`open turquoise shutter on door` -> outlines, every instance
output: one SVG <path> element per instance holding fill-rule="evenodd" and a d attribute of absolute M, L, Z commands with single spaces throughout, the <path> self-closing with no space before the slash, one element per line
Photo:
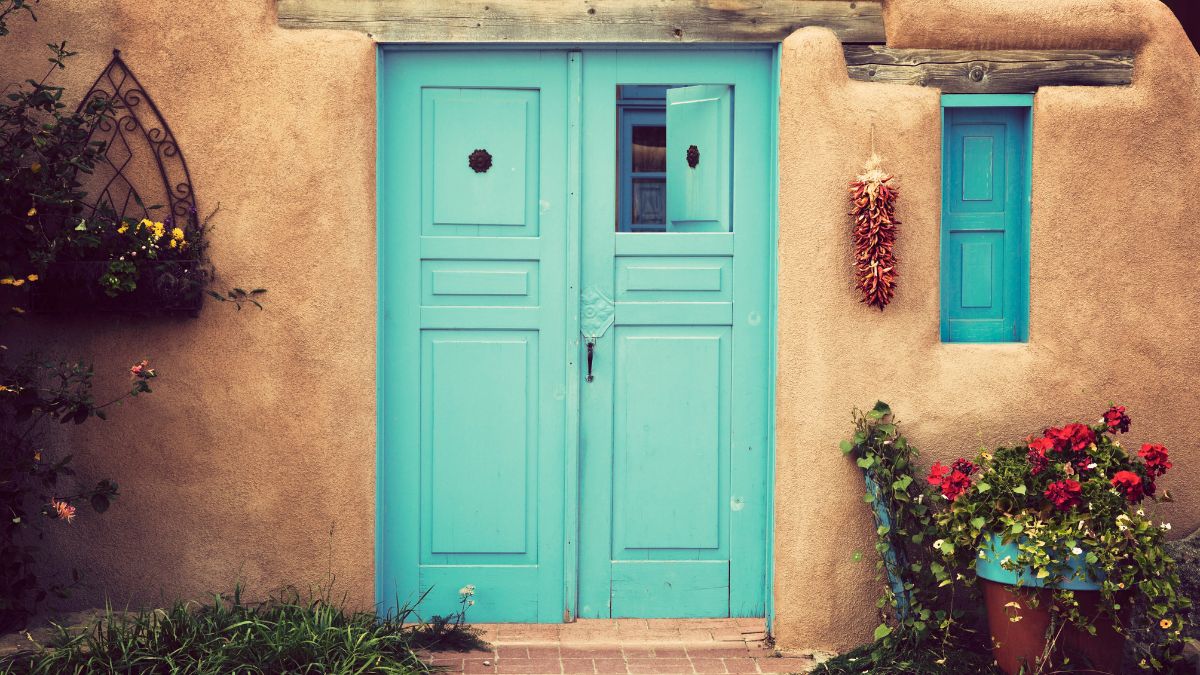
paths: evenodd
<path fill-rule="evenodd" d="M 667 89 L 667 232 L 729 231 L 729 203 L 731 86 L 726 85 L 701 85 Z M 695 166 L 689 160 L 689 151 L 694 147 Z"/>
<path fill-rule="evenodd" d="M 948 342 L 1018 342 L 1027 340 L 1029 277 L 1028 249 L 1029 183 L 1029 107 L 945 107 L 943 137 L 943 187 L 941 292 L 942 296 L 942 339 Z"/>

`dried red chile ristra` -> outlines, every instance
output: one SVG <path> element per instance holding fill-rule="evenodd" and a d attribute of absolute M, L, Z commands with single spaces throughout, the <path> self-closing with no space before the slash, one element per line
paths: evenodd
<path fill-rule="evenodd" d="M 888 182 L 894 179 L 880 168 L 880 158 L 874 154 L 865 166 L 865 172 L 853 181 L 850 188 L 853 210 L 849 213 L 854 217 L 853 240 L 854 245 L 856 285 L 862 294 L 862 302 L 882 310 L 893 300 L 898 275 L 896 271 L 897 261 L 893 251 L 899 222 L 894 215 L 899 191 Z"/>

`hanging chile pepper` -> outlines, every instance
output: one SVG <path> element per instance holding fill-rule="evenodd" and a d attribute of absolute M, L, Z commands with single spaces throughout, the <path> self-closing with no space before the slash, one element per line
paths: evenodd
<path fill-rule="evenodd" d="M 850 189 L 853 206 L 850 215 L 854 216 L 853 241 L 854 245 L 856 285 L 862 294 L 862 302 L 882 311 L 893 298 L 897 275 L 897 261 L 893 252 L 899 222 L 895 217 L 898 190 L 888 183 L 894 178 L 880 169 L 881 159 L 874 153 L 864 167 L 864 172 L 853 181 Z"/>

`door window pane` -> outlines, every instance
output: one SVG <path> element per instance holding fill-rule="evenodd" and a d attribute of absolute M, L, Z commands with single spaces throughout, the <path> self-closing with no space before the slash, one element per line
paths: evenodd
<path fill-rule="evenodd" d="M 632 182 L 632 204 L 631 223 L 633 231 L 656 230 L 660 231 L 664 229 L 665 223 L 666 200 L 665 196 L 666 182 L 664 178 L 634 178 Z"/>
<path fill-rule="evenodd" d="M 666 127 L 657 125 L 653 126 L 636 125 L 632 129 L 632 169 L 633 173 L 654 172 L 666 172 Z"/>

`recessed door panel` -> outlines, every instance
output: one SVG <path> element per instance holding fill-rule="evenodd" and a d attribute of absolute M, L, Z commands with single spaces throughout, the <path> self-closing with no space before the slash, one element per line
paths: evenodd
<path fill-rule="evenodd" d="M 535 332 L 501 331 L 424 331 L 422 363 L 423 390 L 422 463 L 428 467 L 422 493 L 422 521 L 430 539 L 423 558 L 431 562 L 474 561 L 482 554 L 488 561 L 511 557 L 510 562 L 530 562 L 529 535 L 536 525 L 536 490 L 537 426 L 537 336 Z"/>
<path fill-rule="evenodd" d="M 424 151 L 427 171 L 424 177 L 424 199 L 427 207 L 426 234 L 480 234 L 533 236 L 537 235 L 539 92 L 496 88 L 462 89 L 427 88 L 422 91 Z"/>
<path fill-rule="evenodd" d="M 645 559 L 654 550 L 714 550 L 721 547 L 722 496 L 726 490 L 728 454 L 727 421 L 728 338 L 724 329 L 710 330 L 682 328 L 619 327 L 616 336 L 616 370 L 614 386 L 614 475 L 620 477 L 613 490 L 619 516 L 613 539 L 613 559 Z"/>

